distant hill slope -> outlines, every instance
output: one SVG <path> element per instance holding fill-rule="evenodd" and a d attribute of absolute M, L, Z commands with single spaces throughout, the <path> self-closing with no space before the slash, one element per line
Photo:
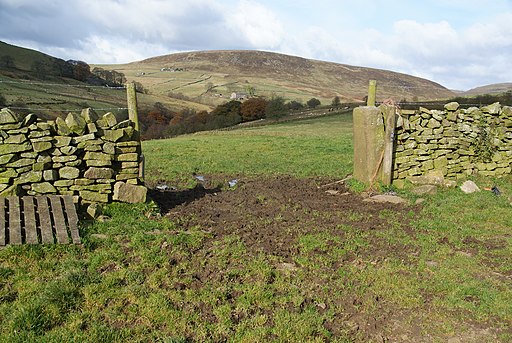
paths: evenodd
<path fill-rule="evenodd" d="M 512 82 L 507 82 L 509 83 L 502 83 L 492 84 L 474 88 L 467 91 L 462 94 L 464 96 L 472 96 L 490 94 L 499 94 L 504 93 L 508 91 L 512 91 Z"/>
<path fill-rule="evenodd" d="M 20 112 L 33 112 L 48 117 L 65 114 L 70 110 L 78 110 L 85 107 L 91 107 L 97 109 L 100 114 L 111 111 L 120 116 L 124 116 L 126 111 L 122 109 L 126 107 L 126 92 L 122 89 L 117 89 L 102 87 L 95 87 L 67 76 L 73 76 L 73 69 L 69 69 L 70 64 L 64 60 L 47 55 L 38 51 L 20 47 L 0 41 L 0 96 L 6 105 Z M 152 108 L 155 103 L 161 103 L 176 111 L 191 108 L 198 110 L 209 110 L 211 107 L 191 102 L 146 94 L 139 94 L 139 108 Z"/>
<path fill-rule="evenodd" d="M 330 103 L 334 96 L 339 96 L 344 102 L 362 101 L 367 93 L 369 79 L 375 79 L 378 83 L 377 98 L 381 100 L 392 97 L 396 100 L 423 100 L 446 99 L 455 95 L 452 91 L 432 81 L 391 71 L 360 67 L 315 60 L 275 53 L 259 51 L 238 51 L 206 51 L 170 54 L 123 65 L 111 65 L 103 67 L 123 72 L 128 79 L 140 82 L 153 94 L 170 95 L 178 95 L 196 99 L 201 102 L 214 105 L 222 101 L 233 92 L 253 92 L 257 95 L 269 97 L 273 95 L 283 96 L 286 100 L 299 100 L 304 102 L 313 97 L 319 98 L 323 104 Z"/>

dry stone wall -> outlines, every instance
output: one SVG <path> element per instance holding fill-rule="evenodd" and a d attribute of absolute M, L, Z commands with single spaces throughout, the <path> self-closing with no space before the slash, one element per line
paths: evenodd
<path fill-rule="evenodd" d="M 138 174 L 141 152 L 139 134 L 134 128 L 134 123 L 128 120 L 118 122 L 114 114 L 108 113 L 100 117 L 92 109 L 85 109 L 80 113 L 69 113 L 65 119 L 58 118 L 54 121 L 44 121 L 33 114 L 23 117 L 5 107 L 0 112 L 0 196 L 57 194 L 74 196 L 75 201 L 106 203 L 110 201 L 137 202 L 145 202 L 147 190 Z"/>
<path fill-rule="evenodd" d="M 429 110 L 425 108 L 410 112 L 405 111 L 398 117 L 395 135 L 396 141 L 394 152 L 393 182 L 399 186 L 407 180 L 414 181 L 430 175 L 435 175 L 454 180 L 477 174 L 496 177 L 511 174 L 512 170 L 512 107 L 502 106 L 498 103 L 479 108 L 473 107 L 466 109 L 460 108 L 459 103 L 453 102 L 444 106 L 444 110 Z"/>

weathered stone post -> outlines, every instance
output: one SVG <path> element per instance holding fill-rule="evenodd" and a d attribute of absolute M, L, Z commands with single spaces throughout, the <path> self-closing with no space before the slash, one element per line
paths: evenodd
<path fill-rule="evenodd" d="M 139 132 L 139 124 L 137 106 L 137 101 L 135 84 L 134 82 L 130 82 L 126 84 L 127 94 L 127 101 L 129 118 L 135 125 L 135 130 Z"/>
<path fill-rule="evenodd" d="M 375 106 L 376 104 L 376 87 L 377 83 L 376 80 L 370 80 L 369 83 L 368 95 L 367 102 L 367 106 Z"/>
<path fill-rule="evenodd" d="M 362 182 L 369 184 L 376 180 L 380 170 L 382 162 L 384 145 L 384 127 L 383 118 L 380 109 L 374 106 L 364 106 L 353 109 L 353 132 L 354 154 L 354 170 L 353 174 L 354 178 Z"/>

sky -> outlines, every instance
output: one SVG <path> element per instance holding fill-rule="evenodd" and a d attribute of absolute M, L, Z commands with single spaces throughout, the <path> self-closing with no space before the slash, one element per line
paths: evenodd
<path fill-rule="evenodd" d="M 156 56 L 185 51 L 242 49 L 247 50 L 262 50 L 339 63 L 390 70 L 425 78 L 437 82 L 450 89 L 465 90 L 492 83 L 512 82 L 512 0 L 258 0 L 0 0 L 0 41 L 37 50 L 59 58 L 82 60 L 90 64 L 112 64 L 132 62 Z"/>

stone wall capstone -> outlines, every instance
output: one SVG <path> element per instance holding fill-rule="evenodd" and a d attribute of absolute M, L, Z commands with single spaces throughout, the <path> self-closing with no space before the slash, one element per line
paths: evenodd
<path fill-rule="evenodd" d="M 58 118 L 54 121 L 45 121 L 32 114 L 24 117 L 4 107 L 0 112 L 0 196 L 42 195 L 49 194 L 72 195 L 76 201 L 105 203 L 114 200 L 125 202 L 145 202 L 147 191 L 139 174 L 139 168 L 141 149 L 139 134 L 134 128 L 134 123 L 128 120 L 118 122 L 114 114 L 109 112 L 99 117 L 90 107 L 78 113 L 69 113 L 65 119 Z"/>
<path fill-rule="evenodd" d="M 396 142 L 394 150 L 393 183 L 400 187 L 407 180 L 417 184 L 423 178 L 431 176 L 437 176 L 452 180 L 464 178 L 474 174 L 497 177 L 512 174 L 512 107 L 502 106 L 498 103 L 479 108 L 473 107 L 466 109 L 461 108 L 457 102 L 452 102 L 445 105 L 443 110 L 429 110 L 424 108 L 414 111 L 402 111 L 398 118 L 395 136 Z"/>

